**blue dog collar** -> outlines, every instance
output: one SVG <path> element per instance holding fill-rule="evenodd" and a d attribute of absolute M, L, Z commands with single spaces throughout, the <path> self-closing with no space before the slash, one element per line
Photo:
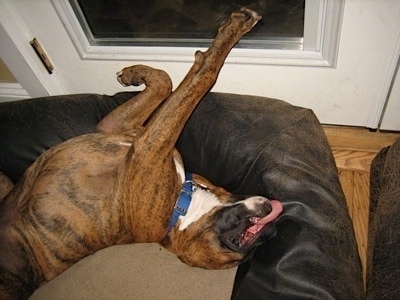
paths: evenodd
<path fill-rule="evenodd" d="M 185 172 L 185 181 L 182 186 L 179 196 L 175 204 L 173 213 L 171 221 L 168 228 L 168 232 L 174 227 L 179 217 L 180 216 L 184 216 L 186 215 L 192 199 L 192 195 L 196 188 L 195 189 L 196 186 L 192 179 L 192 174 L 190 173 Z"/>

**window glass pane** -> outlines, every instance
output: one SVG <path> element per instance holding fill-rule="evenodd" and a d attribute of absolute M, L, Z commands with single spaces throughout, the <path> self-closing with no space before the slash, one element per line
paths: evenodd
<path fill-rule="evenodd" d="M 207 46 L 214 37 L 222 21 L 227 20 L 231 12 L 244 6 L 248 7 L 260 13 L 263 17 L 259 24 L 239 42 L 238 47 L 257 48 L 301 49 L 304 31 L 304 14 L 305 0 L 239 0 L 233 1 L 219 0 L 69 0 L 89 40 L 92 45 L 173 46 Z"/>

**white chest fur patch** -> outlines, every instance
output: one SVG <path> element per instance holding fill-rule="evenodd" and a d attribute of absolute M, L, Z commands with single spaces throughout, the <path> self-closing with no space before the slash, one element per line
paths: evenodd
<path fill-rule="evenodd" d="M 191 223 L 195 222 L 215 207 L 224 205 L 218 199 L 214 194 L 200 188 L 198 188 L 192 195 L 192 199 L 186 215 L 184 216 L 180 216 L 179 219 L 180 221 L 179 230 L 183 230 L 187 228 Z"/>
<path fill-rule="evenodd" d="M 223 205 L 214 194 L 200 188 L 198 188 L 193 192 L 191 201 L 186 216 L 180 216 L 179 219 L 180 221 L 179 230 L 183 230 L 187 228 L 190 224 L 198 220 L 205 214 L 214 208 L 214 207 Z M 174 160 L 177 172 L 182 182 L 186 181 L 185 180 L 185 171 L 183 166 L 178 160 L 174 158 Z"/>

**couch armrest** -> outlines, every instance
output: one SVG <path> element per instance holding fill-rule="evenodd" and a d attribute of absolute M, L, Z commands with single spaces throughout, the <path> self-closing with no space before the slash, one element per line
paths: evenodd
<path fill-rule="evenodd" d="M 370 207 L 367 260 L 367 282 L 366 286 L 368 299 L 396 299 L 400 294 L 400 254 L 399 250 L 400 244 L 400 158 L 400 138 L 393 145 L 382 149 L 373 160 L 371 167 L 370 194 Z"/>

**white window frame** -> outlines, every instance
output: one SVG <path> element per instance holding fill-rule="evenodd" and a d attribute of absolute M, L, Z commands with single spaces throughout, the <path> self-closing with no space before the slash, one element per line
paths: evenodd
<path fill-rule="evenodd" d="M 326 67 L 335 67 L 339 43 L 341 25 L 344 8 L 344 0 L 306 0 L 304 29 L 303 50 L 253 49 L 233 48 L 225 63 L 268 65 L 301 66 Z M 68 0 L 51 0 L 57 12 L 73 42 L 81 58 L 87 60 L 111 60 L 148 61 L 192 62 L 195 48 L 191 47 L 164 47 L 122 46 L 91 46 Z"/>

